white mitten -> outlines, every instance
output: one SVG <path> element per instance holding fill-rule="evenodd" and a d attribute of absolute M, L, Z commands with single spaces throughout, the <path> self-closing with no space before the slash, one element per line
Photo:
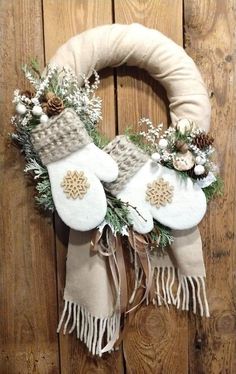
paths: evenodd
<path fill-rule="evenodd" d="M 178 173 L 171 169 L 165 167 L 152 161 L 150 157 L 143 152 L 124 136 L 117 136 L 104 150 L 111 155 L 118 164 L 119 168 L 119 175 L 115 182 L 106 185 L 106 188 L 114 195 L 137 209 L 130 208 L 130 214 L 133 224 L 134 230 L 142 234 L 147 233 L 153 229 L 153 218 L 162 224 L 172 229 L 180 230 L 192 228 L 200 222 L 206 211 L 206 201 L 205 194 L 197 184 L 194 184 L 190 178 L 183 179 Z"/>
<path fill-rule="evenodd" d="M 73 109 L 67 108 L 60 114 L 52 118 L 45 124 L 39 124 L 31 133 L 31 140 L 42 161 L 47 167 L 50 179 L 52 195 L 56 209 L 60 217 L 70 228 L 81 231 L 86 231 L 94 228 L 102 222 L 106 214 L 107 206 L 105 193 L 102 185 L 100 181 L 111 182 L 117 178 L 118 174 L 118 168 L 116 162 L 106 153 L 94 145 L 83 124 Z"/>

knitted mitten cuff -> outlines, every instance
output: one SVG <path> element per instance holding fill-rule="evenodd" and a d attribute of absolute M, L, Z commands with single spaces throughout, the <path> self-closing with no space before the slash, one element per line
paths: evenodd
<path fill-rule="evenodd" d="M 73 109 L 67 108 L 63 112 L 49 120 L 46 124 L 39 124 L 31 133 L 31 141 L 35 149 L 38 153 L 44 165 L 57 161 L 62 158 L 66 157 L 66 156 L 92 142 L 92 141 L 86 130 L 84 125 Z"/>
<path fill-rule="evenodd" d="M 150 157 L 146 154 L 134 144 L 124 135 L 120 135 L 115 137 L 103 150 L 107 153 L 117 162 L 119 170 L 118 178 L 114 182 L 105 184 L 105 188 L 109 191 L 114 195 L 118 194 L 123 188 L 125 184 L 129 181 L 131 177 L 137 173 L 137 172 L 144 164 Z"/>

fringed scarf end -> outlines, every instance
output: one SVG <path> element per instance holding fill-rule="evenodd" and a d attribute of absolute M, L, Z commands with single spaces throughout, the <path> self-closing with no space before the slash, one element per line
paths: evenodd
<path fill-rule="evenodd" d="M 153 298 L 153 303 L 159 305 L 165 304 L 168 308 L 168 304 L 175 305 L 177 309 L 180 309 L 188 311 L 192 308 L 194 314 L 196 314 L 198 308 L 201 316 L 210 317 L 209 308 L 206 294 L 205 277 L 203 276 L 185 276 L 180 274 L 174 267 L 169 266 L 167 267 L 155 267 L 156 271 L 154 277 L 156 292 L 155 298 Z M 177 290 L 174 295 L 174 286 L 176 283 L 177 279 Z"/>
<path fill-rule="evenodd" d="M 114 350 L 114 345 L 119 337 L 120 327 L 120 323 L 121 313 L 115 313 L 110 317 L 99 317 L 93 316 L 89 313 L 87 309 L 69 300 L 65 300 L 64 307 L 57 329 L 57 333 L 59 333 L 64 322 L 63 332 L 64 336 L 67 332 L 69 323 L 71 323 L 71 326 L 68 332 L 70 334 L 76 329 L 77 338 L 81 341 L 85 343 L 89 351 L 93 355 L 97 355 L 101 357 L 103 353 L 110 352 Z M 106 345 L 103 347 L 104 343 Z"/>

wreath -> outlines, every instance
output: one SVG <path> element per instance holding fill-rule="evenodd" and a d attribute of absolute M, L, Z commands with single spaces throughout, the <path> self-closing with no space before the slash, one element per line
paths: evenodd
<path fill-rule="evenodd" d="M 56 210 L 61 218 L 71 229 L 68 251 L 64 310 L 58 328 L 59 332 L 67 312 L 64 333 L 72 318 L 71 333 L 77 325 L 77 335 L 94 355 L 112 350 L 119 336 L 121 315 L 129 313 L 145 300 L 151 300 L 158 305 L 171 304 L 188 310 L 190 303 L 190 287 L 192 291 L 193 312 L 197 312 L 197 301 L 201 315 L 209 316 L 204 283 L 205 271 L 202 256 L 201 240 L 197 225 L 206 213 L 206 203 L 222 193 L 223 185 L 216 162 L 214 139 L 202 126 L 202 121 L 209 122 L 207 93 L 199 72 L 193 62 L 180 47 L 157 31 L 148 29 L 140 25 L 114 25 L 98 27 L 77 36 L 62 46 L 42 74 L 36 59 L 22 68 L 32 88 L 28 90 L 14 90 L 15 115 L 11 118 L 14 129 L 11 138 L 20 146 L 26 160 L 25 173 L 32 177 L 36 189 L 35 200 L 39 208 L 52 213 Z M 102 100 L 95 94 L 100 82 L 97 70 L 108 65 L 119 65 L 124 61 L 150 70 L 155 79 L 163 80 L 169 94 L 172 123 L 165 131 L 163 124 L 154 125 L 149 118 L 140 118 L 138 133 L 127 127 L 125 134 L 110 141 L 98 130 L 101 119 Z M 134 291 L 128 296 L 126 274 L 127 260 L 123 253 L 130 249 L 130 265 L 135 273 Z M 133 307 L 127 306 L 133 303 L 137 290 L 142 285 L 145 291 L 141 300 Z M 160 72 L 155 73 L 156 59 L 152 59 L 151 50 L 158 54 Z M 171 71 L 174 53 L 181 78 L 175 76 L 178 69 Z M 104 44 L 103 56 L 91 41 Z M 77 63 L 93 55 L 89 66 Z M 187 82 L 190 78 L 194 84 L 197 91 L 192 93 Z M 138 48 L 145 40 L 150 40 L 144 52 Z M 197 116 L 201 108 L 204 114 L 198 123 Z M 175 279 L 178 283 L 176 296 L 173 290 Z M 85 57 L 78 53 L 87 46 Z M 178 272 L 172 258 L 173 254 L 177 263 Z M 112 282 L 107 274 L 111 271 Z M 102 300 L 97 298 L 97 294 L 102 295 Z M 83 272 L 86 263 L 87 274 Z M 73 285 L 76 279 L 76 293 Z M 78 61 L 74 67 L 72 61 Z M 89 80 L 93 72 L 93 81 Z M 104 35 L 109 35 L 108 42 Z"/>
<path fill-rule="evenodd" d="M 35 200 L 38 207 L 46 211 L 54 212 L 55 209 L 48 172 L 39 155 L 32 144 L 31 133 L 39 124 L 44 125 L 68 108 L 72 108 L 84 124 L 87 131 L 96 146 L 103 150 L 109 142 L 99 130 L 98 125 L 102 118 L 101 109 L 103 101 L 95 94 L 100 82 L 98 73 L 94 70 L 94 83 L 90 84 L 88 77 L 83 76 L 84 85 L 82 87 L 77 77 L 70 68 L 47 65 L 43 77 L 38 63 L 35 58 L 30 64 L 23 67 L 25 76 L 32 86 L 32 90 L 15 90 L 13 100 L 15 107 L 15 113 L 11 121 L 16 130 L 10 135 L 14 142 L 18 143 L 25 157 L 26 165 L 24 171 L 34 180 L 36 191 Z M 151 157 L 153 163 L 158 163 L 177 172 L 180 178 L 185 179 L 189 177 L 197 185 L 201 187 L 208 201 L 222 194 L 223 183 L 218 173 L 218 168 L 214 161 L 215 149 L 213 145 L 214 138 L 198 127 L 196 123 L 186 118 L 179 120 L 175 125 L 171 125 L 167 130 L 163 131 L 163 123 L 155 127 L 150 119 L 142 118 L 139 123 L 141 129 L 137 134 L 130 128 L 126 128 L 126 135 L 129 140 Z M 133 205 L 112 196 L 106 188 L 107 210 L 104 223 L 108 224 L 114 233 L 122 233 L 132 227 L 132 221 L 129 215 L 128 207 Z M 164 247 L 172 242 L 172 237 L 168 228 L 156 221 L 155 228 L 151 235 L 158 231 L 160 235 L 159 245 Z M 167 199 L 163 198 L 159 203 L 163 205 Z"/>

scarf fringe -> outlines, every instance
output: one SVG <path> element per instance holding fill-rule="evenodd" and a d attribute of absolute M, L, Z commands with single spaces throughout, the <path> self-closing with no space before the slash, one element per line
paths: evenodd
<path fill-rule="evenodd" d="M 110 352 L 114 350 L 114 345 L 119 337 L 120 323 L 121 313 L 114 313 L 111 317 L 101 318 L 93 316 L 83 307 L 71 301 L 65 299 L 64 308 L 57 329 L 57 333 L 59 333 L 64 322 L 63 332 L 64 336 L 67 332 L 69 323 L 71 323 L 71 326 L 68 332 L 70 334 L 76 329 L 77 338 L 84 343 L 87 347 L 90 353 L 97 355 L 101 357 L 103 353 Z M 104 342 L 106 344 L 104 348 L 103 346 Z"/>
<path fill-rule="evenodd" d="M 87 309 L 69 300 L 65 300 L 64 308 L 58 326 L 57 332 L 59 333 L 64 322 L 63 330 L 63 334 L 69 333 L 70 335 L 75 329 L 77 334 L 77 338 L 85 344 L 92 355 L 97 355 L 101 357 L 104 352 L 113 352 L 115 343 L 119 339 L 121 312 L 116 312 L 110 317 L 102 318 L 91 315 Z M 176 306 L 176 308 L 188 311 L 192 304 L 193 313 L 196 314 L 198 308 L 201 316 L 210 317 L 208 304 L 206 296 L 205 281 L 204 276 L 184 276 L 172 266 L 166 266 L 164 267 L 155 267 L 153 274 L 153 281 L 155 285 L 155 295 L 152 300 L 153 304 L 160 306 L 164 304 L 168 309 L 170 304 Z M 134 289 L 129 301 L 132 305 L 137 291 L 140 287 L 145 274 L 138 265 L 137 260 L 134 256 L 135 270 L 135 282 Z M 174 289 L 177 280 L 177 288 L 175 292 Z M 140 303 L 134 307 L 130 311 L 134 310 Z M 148 304 L 148 294 L 146 300 Z"/>
<path fill-rule="evenodd" d="M 208 317 L 210 316 L 208 303 L 206 295 L 205 278 L 204 276 L 184 276 L 179 273 L 175 268 L 170 266 L 164 267 L 155 267 L 156 272 L 154 276 L 156 296 L 153 299 L 153 303 L 160 306 L 163 304 L 167 306 L 171 304 L 171 305 L 175 305 L 177 309 L 189 310 L 192 304 L 193 313 L 196 314 L 199 307 L 200 315 Z M 174 294 L 174 286 L 177 279 L 177 286 L 176 297 Z"/>

